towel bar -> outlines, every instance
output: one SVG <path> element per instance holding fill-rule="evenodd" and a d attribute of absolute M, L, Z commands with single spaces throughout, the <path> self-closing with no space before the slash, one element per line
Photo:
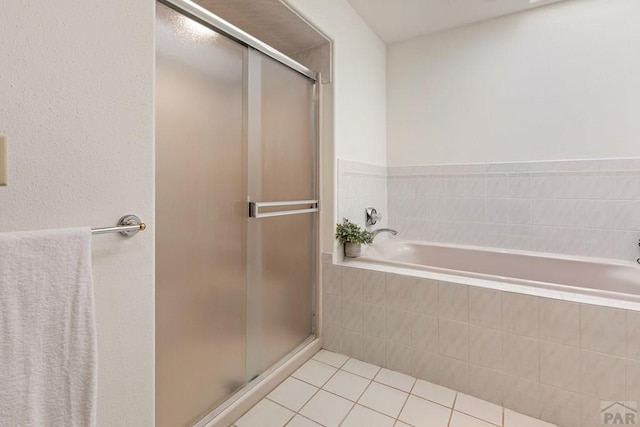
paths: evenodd
<path fill-rule="evenodd" d="M 117 226 L 111 227 L 99 228 L 95 228 L 91 229 L 92 235 L 105 234 L 110 233 L 114 233 L 118 232 L 122 235 L 126 237 L 131 237 L 137 233 L 146 229 L 146 225 L 138 216 L 134 215 L 125 215 L 119 219 Z"/>

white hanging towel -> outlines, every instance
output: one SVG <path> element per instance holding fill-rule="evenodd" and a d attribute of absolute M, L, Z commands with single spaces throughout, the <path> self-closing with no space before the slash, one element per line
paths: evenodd
<path fill-rule="evenodd" d="M 91 233 L 89 228 L 69 229 L 0 234 L 0 427 L 90 427 L 96 424 L 97 357 L 91 262 Z"/>

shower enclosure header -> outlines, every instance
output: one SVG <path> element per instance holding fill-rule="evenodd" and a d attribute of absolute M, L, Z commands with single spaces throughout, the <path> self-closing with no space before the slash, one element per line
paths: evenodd
<path fill-rule="evenodd" d="M 159 2 L 171 7 L 213 29 L 224 34 L 229 37 L 242 44 L 253 48 L 307 77 L 315 82 L 318 79 L 316 73 L 265 43 L 245 32 L 239 28 L 224 20 L 208 10 L 189 0 L 159 0 Z"/>

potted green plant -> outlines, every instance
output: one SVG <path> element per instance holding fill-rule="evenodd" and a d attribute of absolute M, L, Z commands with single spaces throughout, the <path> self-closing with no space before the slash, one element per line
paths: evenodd
<path fill-rule="evenodd" d="M 373 237 L 372 233 L 362 229 L 357 225 L 351 222 L 347 218 L 343 218 L 343 222 L 336 224 L 336 238 L 340 243 L 344 244 L 345 257 L 356 258 L 361 255 L 361 245 L 366 244 L 371 244 L 373 241 Z"/>

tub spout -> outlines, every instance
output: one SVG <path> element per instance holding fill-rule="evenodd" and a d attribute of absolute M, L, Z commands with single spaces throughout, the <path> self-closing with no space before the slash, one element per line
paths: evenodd
<path fill-rule="evenodd" d="M 397 235 L 398 233 L 397 231 L 392 229 L 387 228 L 384 228 L 380 229 L 374 230 L 371 232 L 373 239 L 379 234 L 383 232 L 388 232 L 393 235 Z"/>

